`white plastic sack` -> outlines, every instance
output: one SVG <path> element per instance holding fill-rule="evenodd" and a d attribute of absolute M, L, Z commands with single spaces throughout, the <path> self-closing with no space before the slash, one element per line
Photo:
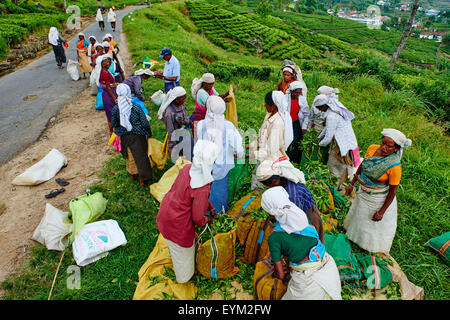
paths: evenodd
<path fill-rule="evenodd" d="M 79 63 L 76 61 L 69 59 L 68 63 L 67 64 L 67 71 L 71 78 L 75 81 L 79 80 L 80 76 L 79 67 Z"/>
<path fill-rule="evenodd" d="M 69 236 L 72 231 L 72 224 L 68 218 L 68 212 L 64 212 L 52 206 L 52 205 L 47 202 L 44 215 L 34 232 L 31 239 L 36 241 L 46 246 L 48 250 L 52 250 L 63 251 L 68 246 Z"/>
<path fill-rule="evenodd" d="M 126 244 L 127 242 L 124 234 L 115 220 L 104 220 L 91 223 L 85 225 L 77 235 L 72 245 L 74 258 L 78 266 L 84 266 L 96 261 L 108 255 L 109 251 Z"/>
<path fill-rule="evenodd" d="M 162 90 L 157 90 L 151 97 L 152 101 L 158 106 L 162 106 L 161 105 L 166 96 L 163 92 Z"/>
<path fill-rule="evenodd" d="M 68 161 L 66 157 L 60 152 L 56 149 L 52 149 L 44 158 L 26 170 L 12 181 L 12 184 L 17 185 L 36 185 L 46 181 L 54 177 L 59 171 L 63 166 L 67 165 Z"/>
<path fill-rule="evenodd" d="M 91 90 L 90 92 L 91 96 L 96 96 L 98 93 L 98 89 L 96 85 L 91 85 Z"/>

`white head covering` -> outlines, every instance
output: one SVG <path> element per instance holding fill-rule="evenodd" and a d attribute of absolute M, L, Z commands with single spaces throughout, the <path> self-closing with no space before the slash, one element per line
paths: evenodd
<path fill-rule="evenodd" d="M 313 106 L 317 107 L 325 104 L 328 105 L 331 110 L 337 113 L 342 116 L 346 120 L 350 120 L 350 121 L 354 119 L 354 114 L 343 105 L 338 99 L 337 93 L 339 93 L 339 89 L 326 86 L 321 86 L 318 90 L 319 95 L 315 97 L 313 102 Z"/>
<path fill-rule="evenodd" d="M 109 42 L 105 41 L 103 43 L 102 41 L 102 46 L 105 47 L 110 47 L 111 46 Z"/>
<path fill-rule="evenodd" d="M 215 78 L 213 74 L 211 73 L 204 73 L 200 79 L 196 78 L 192 81 L 191 90 L 191 94 L 194 100 L 198 91 L 201 87 L 203 82 L 208 83 L 213 83 L 215 82 Z"/>
<path fill-rule="evenodd" d="M 91 37 L 90 35 L 88 39 L 89 41 L 92 37 L 97 43 L 97 40 L 95 36 L 91 35 Z"/>
<path fill-rule="evenodd" d="M 58 44 L 58 42 L 57 41 L 59 37 L 59 33 L 56 27 L 51 27 L 49 31 L 48 39 L 50 44 L 57 46 Z"/>
<path fill-rule="evenodd" d="M 102 62 L 107 59 L 112 59 L 109 55 L 105 54 L 103 54 L 96 59 L 96 65 L 94 70 L 96 77 L 96 83 L 98 87 L 100 86 L 100 82 L 99 81 L 102 68 Z"/>
<path fill-rule="evenodd" d="M 158 111 L 158 119 L 161 120 L 166 109 L 175 99 L 183 96 L 187 94 L 184 88 L 180 86 L 177 86 L 168 91 Z"/>
<path fill-rule="evenodd" d="M 305 103 L 307 104 L 306 98 L 306 94 L 307 90 L 306 85 L 303 80 L 300 81 L 298 80 L 291 83 L 290 83 L 285 95 L 286 95 L 286 98 L 288 106 L 290 107 L 292 99 L 291 96 L 291 91 L 297 90 L 298 89 L 302 89 L 302 96 L 303 98 L 299 99 L 299 104 L 301 103 Z"/>
<path fill-rule="evenodd" d="M 132 126 L 129 120 L 131 112 L 132 107 L 132 103 L 131 90 L 129 86 L 122 83 L 117 86 L 116 91 L 118 98 L 117 97 L 120 117 L 120 125 L 124 127 L 131 132 Z"/>
<path fill-rule="evenodd" d="M 261 182 L 266 180 L 275 175 L 285 178 L 295 183 L 301 183 L 305 185 L 306 181 L 304 177 L 304 173 L 297 168 L 293 166 L 287 157 L 284 156 L 275 161 L 269 160 L 265 160 L 260 163 L 256 170 L 256 176 L 257 180 Z"/>
<path fill-rule="evenodd" d="M 290 115 L 289 108 L 285 95 L 280 91 L 273 91 L 272 94 L 272 99 L 277 107 L 280 114 L 284 121 L 285 127 L 285 143 L 286 151 L 289 146 L 293 140 L 293 130 L 292 119 Z"/>
<path fill-rule="evenodd" d="M 208 140 L 215 143 L 218 146 L 219 152 L 222 148 L 222 137 L 224 129 L 224 124 L 225 118 L 224 114 L 226 109 L 226 105 L 224 100 L 218 96 L 210 96 L 206 102 L 206 107 L 207 109 L 205 118 L 206 124 L 206 128 L 208 136 Z"/>
<path fill-rule="evenodd" d="M 94 46 L 94 48 L 96 48 L 100 46 L 100 47 L 104 47 L 103 46 L 101 43 L 97 42 L 96 42 Z"/>
<path fill-rule="evenodd" d="M 85 39 L 86 39 L 85 34 L 82 32 L 81 32 L 77 34 L 79 35 L 77 36 L 83 36 L 84 38 Z"/>
<path fill-rule="evenodd" d="M 150 76 L 153 76 L 154 74 L 155 73 L 148 69 L 140 69 L 136 71 L 135 70 L 134 75 L 141 75 L 146 74 Z"/>
<path fill-rule="evenodd" d="M 112 40 L 113 36 L 109 33 L 107 33 L 107 35 L 106 33 L 102 39 L 104 41 L 106 40 L 104 39 L 111 38 Z"/>
<path fill-rule="evenodd" d="M 309 225 L 307 217 L 304 211 L 297 207 L 294 203 L 289 200 L 289 196 L 286 190 L 280 186 L 269 188 L 264 192 L 261 199 L 261 205 L 264 210 L 275 217 L 280 224 L 281 228 L 289 234 L 293 232 L 301 231 Z"/>
<path fill-rule="evenodd" d="M 213 165 L 217 158 L 219 152 L 216 144 L 207 140 L 198 140 L 194 146 L 193 155 L 193 159 L 189 174 L 191 178 L 190 185 L 193 189 L 199 188 L 204 186 L 213 181 L 212 172 Z"/>
<path fill-rule="evenodd" d="M 393 141 L 401 147 L 399 151 L 400 155 L 400 157 L 402 157 L 403 149 L 404 147 L 408 147 L 412 144 L 411 140 L 406 138 L 406 137 L 401 131 L 394 129 L 384 129 L 381 133 L 383 136 L 391 138 Z"/>

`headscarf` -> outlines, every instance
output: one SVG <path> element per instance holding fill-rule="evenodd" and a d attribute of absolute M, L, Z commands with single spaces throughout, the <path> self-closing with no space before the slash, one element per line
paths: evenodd
<path fill-rule="evenodd" d="M 288 106 L 292 105 L 291 104 L 292 99 L 291 96 L 291 92 L 296 90 L 298 89 L 302 89 L 302 96 L 305 100 L 299 98 L 299 106 L 300 106 L 301 103 L 306 103 L 307 105 L 306 96 L 306 85 L 303 80 L 299 81 L 300 80 L 295 81 L 290 83 L 287 91 L 286 92 L 286 98 Z M 302 101 L 300 101 L 300 100 L 304 100 Z"/>
<path fill-rule="evenodd" d="M 384 129 L 381 133 L 383 136 L 391 138 L 396 144 L 400 146 L 399 155 L 400 153 L 400 158 L 402 157 L 403 149 L 404 147 L 408 147 L 412 144 L 411 140 L 406 138 L 406 137 L 401 131 L 394 129 Z"/>
<path fill-rule="evenodd" d="M 106 33 L 102 39 L 104 42 L 106 38 L 111 38 L 112 40 L 113 36 L 109 33 L 107 33 L 107 35 Z"/>
<path fill-rule="evenodd" d="M 350 121 L 354 119 L 354 114 L 343 105 L 338 99 L 337 93 L 339 93 L 339 89 L 326 86 L 321 86 L 318 90 L 319 95 L 315 97 L 313 102 L 313 106 L 317 107 L 325 104 L 328 105 L 331 110 L 337 113 L 342 116 L 346 120 L 350 120 Z"/>
<path fill-rule="evenodd" d="M 94 48 L 97 48 L 99 46 L 103 47 L 103 45 L 101 43 L 97 42 L 96 42 L 94 46 Z"/>
<path fill-rule="evenodd" d="M 168 91 L 158 111 L 158 119 L 161 120 L 166 109 L 174 100 L 187 94 L 184 88 L 180 86 L 177 86 Z"/>
<path fill-rule="evenodd" d="M 51 27 L 49 31 L 48 39 L 50 44 L 57 46 L 58 44 L 59 33 L 56 27 Z"/>
<path fill-rule="evenodd" d="M 284 156 L 275 161 L 269 160 L 265 160 L 260 163 L 256 170 L 256 176 L 257 180 L 261 182 L 267 180 L 275 175 L 285 178 L 295 183 L 301 183 L 305 185 L 306 181 L 304 177 L 304 173 L 297 168 L 293 166 L 287 157 Z"/>
<path fill-rule="evenodd" d="M 88 40 L 93 39 L 94 39 L 97 44 L 97 40 L 95 36 L 91 35 L 92 36 L 89 36 Z"/>
<path fill-rule="evenodd" d="M 120 117 L 120 125 L 124 127 L 129 131 L 132 131 L 132 126 L 129 120 L 131 112 L 132 107 L 132 103 L 131 90 L 129 86 L 122 83 L 117 86 L 116 91 L 118 98 L 117 97 Z"/>
<path fill-rule="evenodd" d="M 224 114 L 226 109 L 226 105 L 224 100 L 218 96 L 210 96 L 206 102 L 206 107 L 207 109 L 205 118 L 206 124 L 206 129 L 208 136 L 208 140 L 214 143 L 218 146 L 219 152 L 222 148 L 222 137 L 224 129 L 224 124 L 225 118 Z"/>
<path fill-rule="evenodd" d="M 196 98 L 196 95 L 198 91 L 201 87 L 203 82 L 208 83 L 213 83 L 215 82 L 215 78 L 213 74 L 211 73 L 204 73 L 200 79 L 196 78 L 192 81 L 191 90 L 191 94 L 194 99 Z"/>
<path fill-rule="evenodd" d="M 147 69 L 140 69 L 136 71 L 135 70 L 134 75 L 141 75 L 146 74 L 150 76 L 153 76 L 154 74 L 151 70 Z"/>
<path fill-rule="evenodd" d="M 286 190 L 280 186 L 269 188 L 264 192 L 261 199 L 261 205 L 264 210 L 275 217 L 280 224 L 281 228 L 289 234 L 293 232 L 297 232 L 301 231 L 309 225 L 307 217 L 304 211 L 302 210 L 289 200 L 289 196 Z"/>
<path fill-rule="evenodd" d="M 285 95 L 280 91 L 272 91 L 272 99 L 276 106 L 277 106 L 279 114 L 280 114 L 284 121 L 285 127 L 285 143 L 286 151 L 289 146 L 293 140 L 293 130 L 292 119 L 290 115 L 289 108 Z"/>
<path fill-rule="evenodd" d="M 107 59 L 112 59 L 109 55 L 105 54 L 103 54 L 96 59 L 96 65 L 94 71 L 96 75 L 96 83 L 99 88 L 100 86 L 100 76 L 102 68 L 102 62 Z"/>
<path fill-rule="evenodd" d="M 218 148 L 215 143 L 211 142 L 207 140 L 198 140 L 195 145 L 193 151 L 193 159 L 189 174 L 191 178 L 190 185 L 193 189 L 199 188 L 204 186 L 208 184 L 213 181 L 212 172 L 213 165 L 217 158 L 219 152 Z"/>

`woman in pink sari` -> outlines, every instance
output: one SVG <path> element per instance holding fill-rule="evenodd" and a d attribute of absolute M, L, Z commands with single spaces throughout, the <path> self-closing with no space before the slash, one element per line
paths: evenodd
<path fill-rule="evenodd" d="M 196 106 L 193 112 L 192 119 L 193 124 L 192 131 L 195 143 L 197 140 L 197 136 L 196 129 L 197 123 L 201 120 L 205 119 L 207 109 L 206 108 L 206 102 L 209 97 L 213 95 L 221 97 L 225 102 L 229 102 L 231 98 L 227 98 L 229 95 L 229 91 L 221 95 L 214 89 L 215 78 L 213 74 L 209 73 L 205 73 L 199 80 L 195 79 L 191 93 L 194 97 Z"/>

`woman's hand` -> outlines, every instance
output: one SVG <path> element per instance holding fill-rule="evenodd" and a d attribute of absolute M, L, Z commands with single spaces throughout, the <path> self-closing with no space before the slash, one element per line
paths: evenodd
<path fill-rule="evenodd" d="M 354 188 L 352 184 L 350 184 L 346 189 L 345 193 L 346 195 L 350 195 L 352 192 Z"/>
<path fill-rule="evenodd" d="M 117 106 L 118 102 L 118 101 L 115 97 L 114 99 L 114 102 Z"/>
<path fill-rule="evenodd" d="M 230 97 L 228 97 L 223 100 L 227 103 L 231 101 L 233 99 Z"/>
<path fill-rule="evenodd" d="M 385 212 L 384 210 L 380 210 L 376 212 L 373 217 L 372 220 L 377 222 L 378 221 L 382 220 L 383 216 Z"/>

